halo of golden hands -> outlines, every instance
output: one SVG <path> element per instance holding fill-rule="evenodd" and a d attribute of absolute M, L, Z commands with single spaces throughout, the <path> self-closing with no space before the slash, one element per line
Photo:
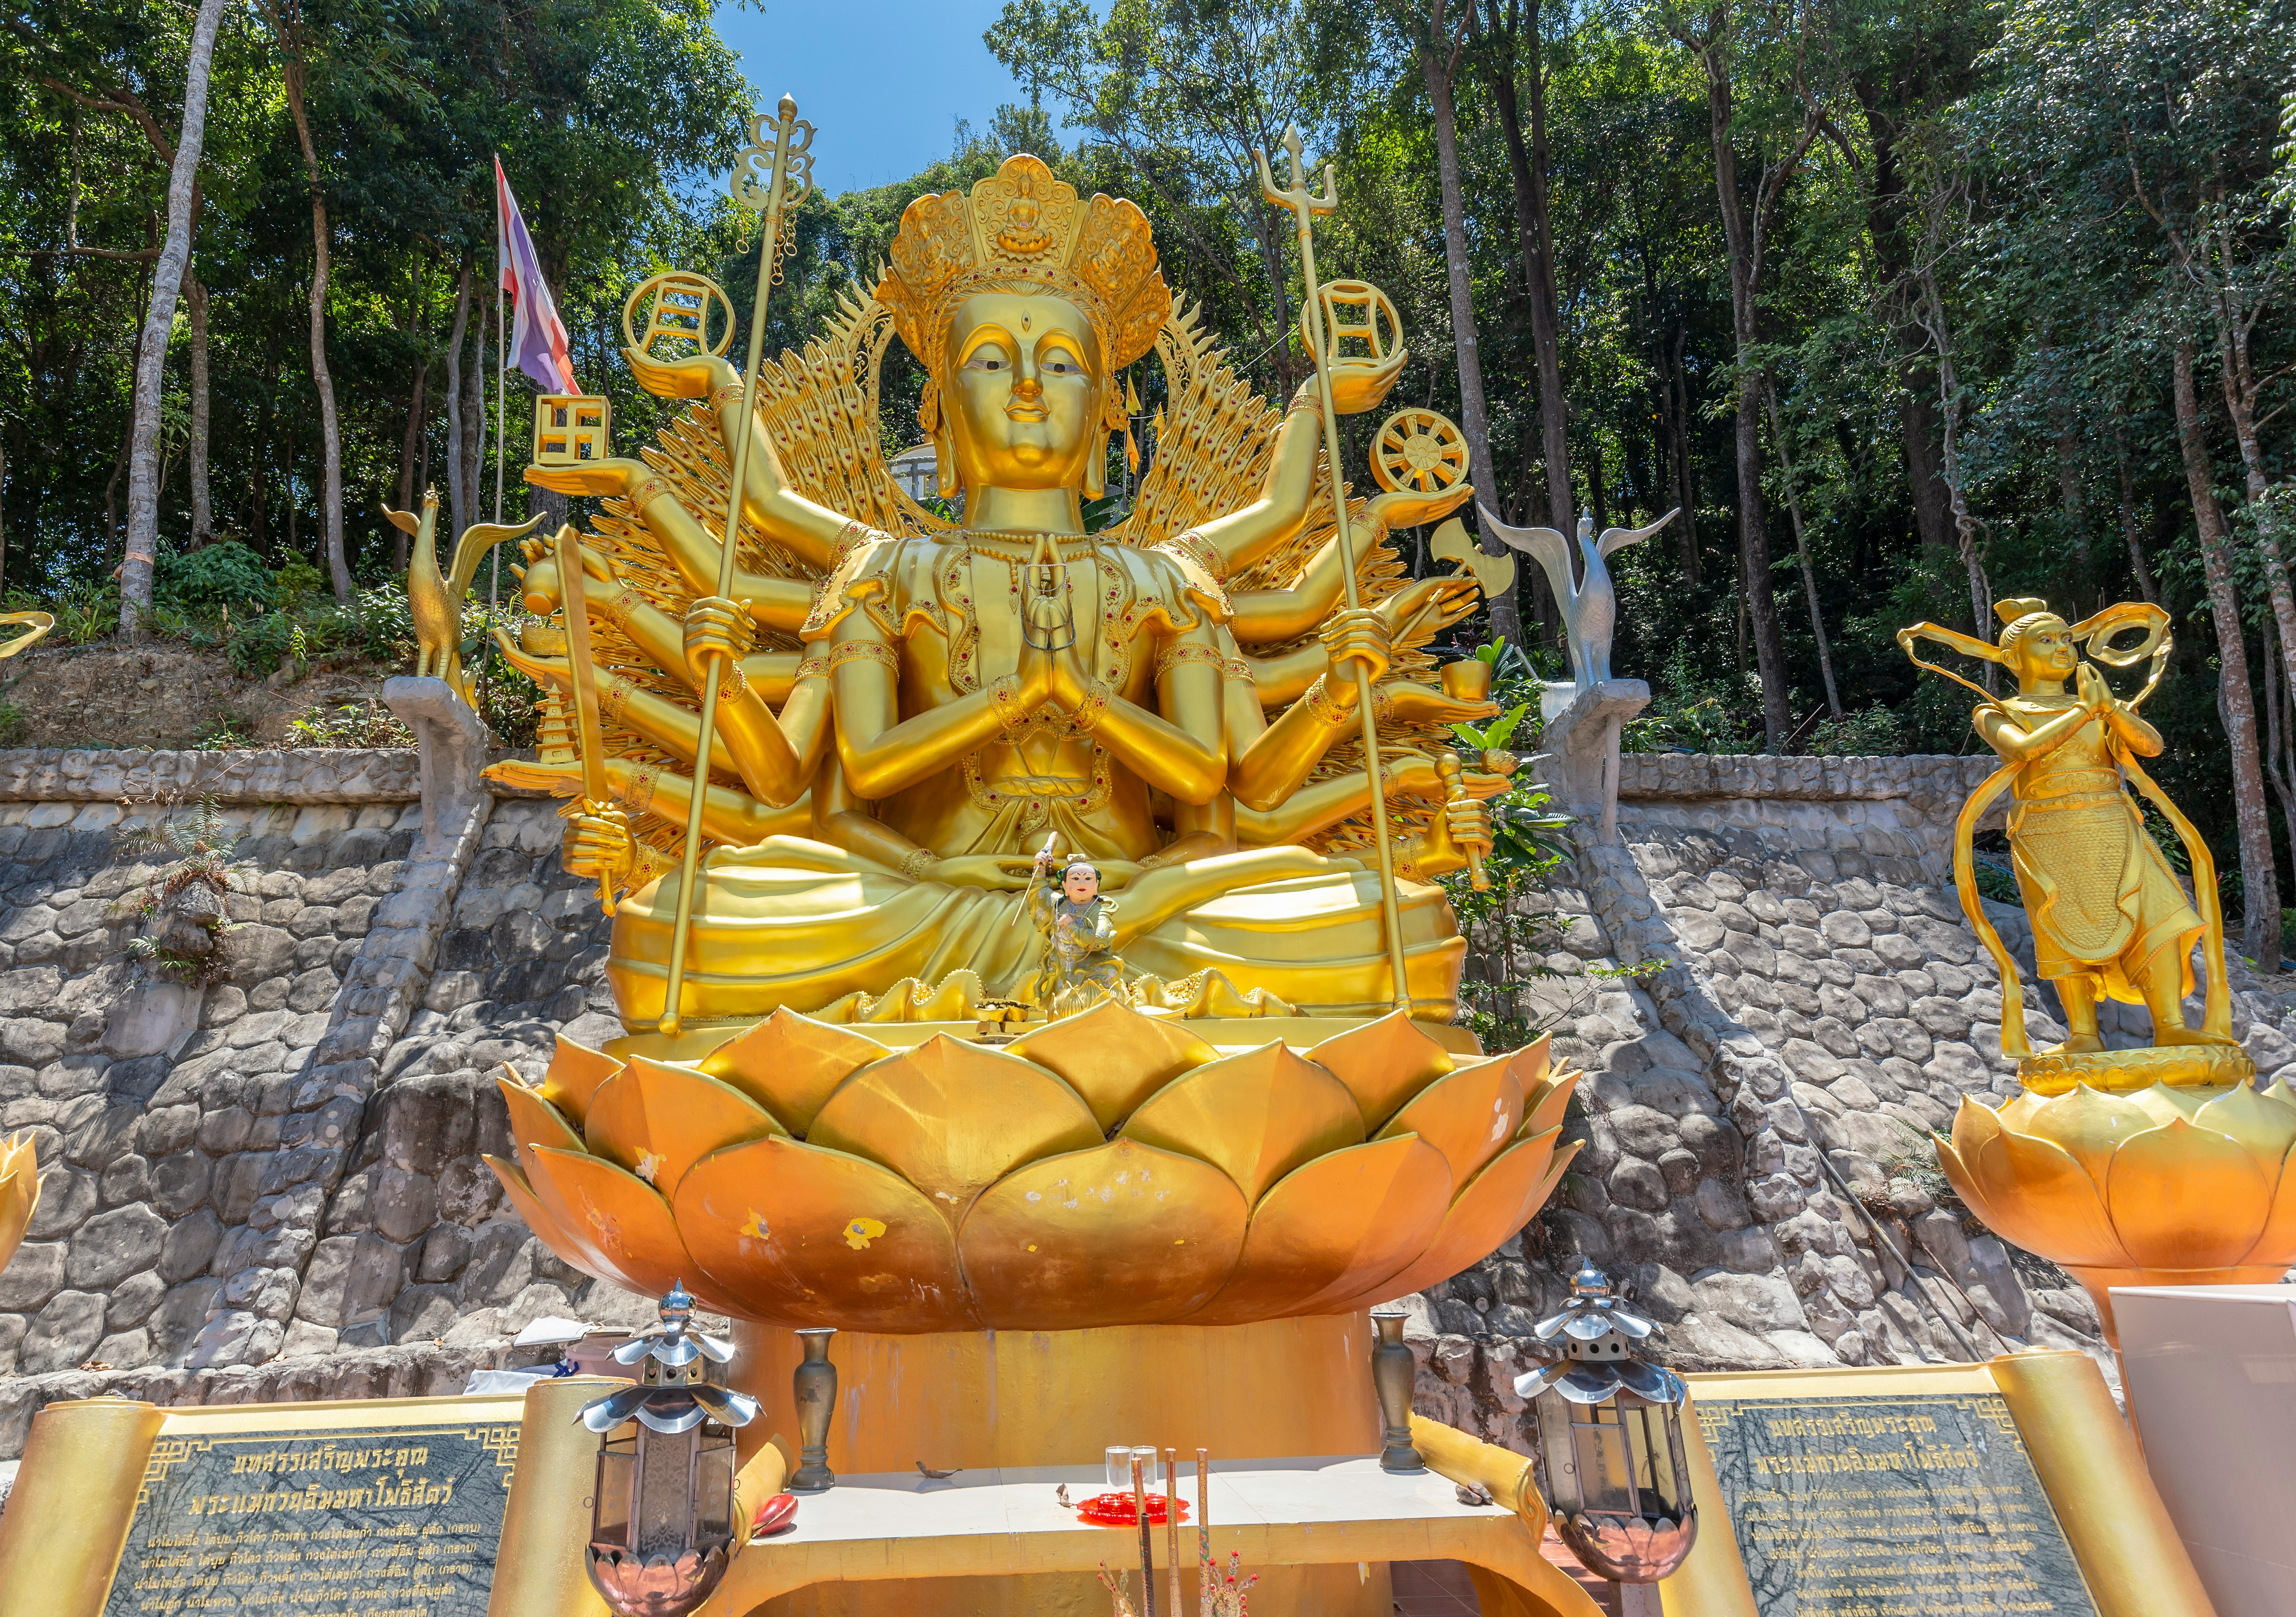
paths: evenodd
<path fill-rule="evenodd" d="M 729 296 L 711 278 L 689 271 L 669 271 L 653 275 L 638 285 L 624 302 L 622 330 L 628 348 L 651 358 L 682 357 L 656 352 L 656 341 L 692 342 L 694 351 L 722 357 L 731 348 L 737 319 Z M 714 342 L 707 336 L 712 302 L 725 310 L 725 324 Z M 647 311 L 643 339 L 634 326 L 634 317 L 643 304 Z"/>
<path fill-rule="evenodd" d="M 1387 492 L 1444 493 L 1465 481 L 1469 470 L 1468 447 L 1463 434 L 1456 425 L 1437 412 L 1421 408 L 1404 408 L 1388 416 L 1374 434 L 1369 457 L 1374 479 Z"/>

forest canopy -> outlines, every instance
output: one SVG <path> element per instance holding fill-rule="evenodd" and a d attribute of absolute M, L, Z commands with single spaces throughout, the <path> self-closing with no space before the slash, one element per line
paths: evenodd
<path fill-rule="evenodd" d="M 1995 602 L 2038 595 L 2072 619 L 2121 599 L 2157 600 L 2175 616 L 2178 652 L 2149 713 L 2169 742 L 2156 774 L 2208 834 L 2247 954 L 2276 964 L 2296 798 L 2296 616 L 2289 479 L 2296 2 L 1726 0 L 1007 0 L 984 37 L 1013 78 L 1013 101 L 897 185 L 807 201 L 770 316 L 769 348 L 798 344 L 872 278 L 907 201 L 1034 150 L 1078 187 L 1133 197 L 1151 215 L 1168 278 L 1272 397 L 1304 375 L 1289 223 L 1259 202 L 1250 158 L 1297 122 L 1342 199 L 1318 241 L 1325 272 L 1372 280 L 1398 303 L 1413 357 L 1391 402 L 1439 409 L 1465 428 L 1480 497 L 1510 523 L 1636 525 L 1681 508 L 1660 537 L 1619 554 L 1618 669 L 1657 693 L 1631 744 L 1718 751 L 1969 751 L 1972 696 L 1910 666 L 1892 636 L 1921 619 L 1990 635 Z M 102 0 L 69 6 L 27 0 L 0 30 L 0 584 L 14 604 L 76 603 L 85 623 L 161 634 L 230 595 L 243 621 L 279 607 L 283 578 L 349 601 L 404 569 L 404 538 L 379 514 L 439 485 L 455 528 L 493 515 L 495 155 L 519 192 L 586 386 L 611 394 L 624 453 L 660 420 L 618 357 L 622 299 L 661 267 L 713 273 L 746 316 L 759 246 L 721 183 L 759 98 L 696 1 Z M 1564 673 L 1554 604 L 1531 568 L 1491 618 L 1550 677 Z M 914 370 L 892 361 L 882 428 L 889 451 L 914 442 Z M 513 374 L 506 410 L 515 447 L 531 393 Z M 1144 428 L 1162 382 L 1138 366 Z M 513 455 L 504 512 L 529 511 Z"/>

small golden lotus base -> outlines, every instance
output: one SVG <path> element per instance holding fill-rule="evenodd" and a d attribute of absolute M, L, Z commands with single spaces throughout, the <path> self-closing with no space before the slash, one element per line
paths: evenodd
<path fill-rule="evenodd" d="M 1225 1055 L 1282 1041 L 1300 1051 L 1365 1023 L 1365 1017 L 1273 1016 L 1241 1018 L 1155 1018 L 1197 1035 Z M 695 1063 L 758 1023 L 754 1021 L 691 1025 L 675 1038 L 653 1030 L 631 1033 L 607 1042 L 602 1051 L 619 1061 L 640 1055 L 662 1062 Z M 890 1049 L 913 1048 L 939 1035 L 982 1043 L 980 1022 L 971 1021 L 856 1024 L 840 1030 L 858 1033 Z M 1473 1056 L 1483 1053 L 1471 1030 L 1443 1022 L 1421 1021 L 1411 1024 L 1455 1055 Z M 1017 1028 L 1004 1025 L 992 1031 L 989 1040 L 1001 1042 Z M 1049 1023 L 1030 1023 L 1016 1030 L 1035 1031 Z"/>
<path fill-rule="evenodd" d="M 1376 1453 L 1381 1421 L 1369 1369 L 1374 1332 L 1365 1314 L 1227 1326 L 1148 1326 L 1060 1332 L 973 1332 L 898 1335 L 840 1331 L 830 1345 L 841 1391 L 829 1437 L 829 1465 L 840 1474 L 906 1471 L 919 1462 L 935 1469 L 1097 1465 L 1111 1443 L 1152 1443 L 1183 1455 L 1183 1495 L 1193 1502 L 1193 1451 L 1201 1445 L 1222 1460 Z M 783 1617 L 1105 1617 L 1110 1600 L 1091 1574 L 1040 1573 L 1006 1578 L 923 1578 L 822 1585 L 767 1603 L 763 1612 Z M 1387 1617 L 1393 1602 L 1385 1564 L 1265 1568 L 1249 1599 L 1256 1617 Z M 743 1432 L 743 1459 L 777 1432 L 795 1442 L 789 1390 L 802 1348 L 792 1329 L 737 1323 L 733 1384 L 762 1399 L 769 1413 Z M 1132 1539 L 1111 1535 L 1111 1570 L 1137 1564 Z M 1194 1534 L 1184 1529 L 1184 1563 L 1193 1558 Z M 1165 1566 L 1163 1535 L 1158 1533 L 1158 1567 Z"/>
<path fill-rule="evenodd" d="M 2019 1082 L 2030 1093 L 2046 1096 L 2063 1095 L 2083 1085 L 2105 1093 L 2131 1094 L 2157 1083 L 2177 1088 L 2225 1088 L 2251 1081 L 2256 1070 L 2243 1048 L 2233 1044 L 2202 1044 L 2088 1052 L 2048 1051 L 2026 1058 L 2018 1063 Z"/>

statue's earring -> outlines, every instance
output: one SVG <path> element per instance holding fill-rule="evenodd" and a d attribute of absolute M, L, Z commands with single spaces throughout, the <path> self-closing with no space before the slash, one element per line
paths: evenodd
<path fill-rule="evenodd" d="M 954 454 L 953 439 L 941 414 L 937 381 L 928 373 L 917 415 L 918 425 L 935 447 L 936 495 L 945 498 L 955 497 L 962 491 L 961 475 Z"/>

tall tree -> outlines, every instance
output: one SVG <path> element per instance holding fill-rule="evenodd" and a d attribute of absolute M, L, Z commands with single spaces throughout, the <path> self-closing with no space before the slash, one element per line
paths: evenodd
<path fill-rule="evenodd" d="M 1698 15 L 1670 14 L 1668 31 L 1694 56 L 1704 74 L 1716 180 L 1728 258 L 1733 326 L 1736 347 L 1735 455 L 1741 581 L 1762 689 L 1763 726 L 1767 746 L 1782 751 L 1793 726 L 1784 647 L 1771 577 L 1771 558 L 1762 488 L 1761 427 L 1763 373 L 1759 311 L 1767 238 L 1786 185 L 1824 127 L 1824 117 L 1814 101 L 1806 107 L 1799 132 L 1781 153 L 1763 160 L 1750 201 L 1739 176 L 1735 130 L 1738 22 L 1727 0 Z"/>
<path fill-rule="evenodd" d="M 355 587 L 344 543 L 341 433 L 333 382 L 326 351 L 328 294 L 332 263 L 332 242 L 326 197 L 308 105 L 310 28 L 300 0 L 258 0 L 272 25 L 279 46 L 287 101 L 301 156 L 309 201 L 314 255 L 309 299 L 309 349 L 311 373 L 319 405 L 323 463 L 321 507 L 325 556 L 332 587 L 338 602 L 348 602 Z"/>

